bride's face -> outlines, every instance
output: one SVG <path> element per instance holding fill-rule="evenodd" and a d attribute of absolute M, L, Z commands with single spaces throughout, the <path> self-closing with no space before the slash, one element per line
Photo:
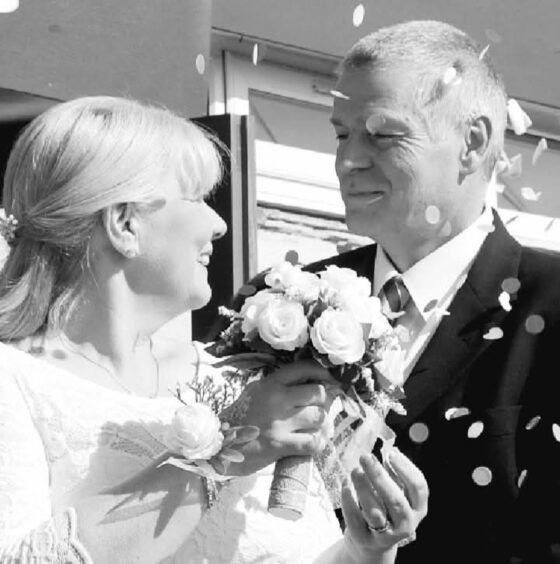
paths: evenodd
<path fill-rule="evenodd" d="M 177 180 L 173 178 L 165 189 L 166 201 L 158 210 L 144 215 L 140 238 L 140 254 L 137 258 L 136 286 L 146 294 L 151 294 L 167 315 L 173 316 L 188 310 L 200 309 L 208 302 L 211 296 L 207 269 L 213 250 L 213 241 L 224 235 L 227 229 L 226 225 L 219 215 L 202 199 L 194 200 L 186 199 L 179 186 Z"/>

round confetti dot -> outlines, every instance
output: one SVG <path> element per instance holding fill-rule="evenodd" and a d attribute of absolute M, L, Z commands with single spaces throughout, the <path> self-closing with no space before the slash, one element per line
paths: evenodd
<path fill-rule="evenodd" d="M 367 118 L 366 123 L 366 128 L 369 133 L 374 134 L 385 124 L 386 120 L 384 116 L 377 114 L 373 114 Z"/>
<path fill-rule="evenodd" d="M 541 420 L 541 416 L 537 415 L 530 419 L 527 423 L 525 427 L 526 430 L 531 430 L 535 428 Z"/>
<path fill-rule="evenodd" d="M 37 356 L 41 355 L 45 353 L 45 351 L 44 347 L 40 346 L 31 346 L 28 351 L 31 355 Z"/>
<path fill-rule="evenodd" d="M 250 296 L 256 293 L 257 290 L 256 287 L 250 284 L 246 284 L 239 289 L 239 294 L 243 296 Z"/>
<path fill-rule="evenodd" d="M 502 338 L 503 336 L 503 330 L 498 327 L 493 327 L 489 329 L 487 333 L 482 336 L 486 340 L 498 340 Z"/>
<path fill-rule="evenodd" d="M 297 265 L 299 262 L 299 256 L 296 250 L 291 250 L 287 252 L 285 256 L 285 260 L 293 265 Z"/>
<path fill-rule="evenodd" d="M 364 5 L 360 3 L 354 9 L 353 13 L 352 20 L 354 27 L 359 27 L 363 22 L 365 15 L 365 9 Z"/>
<path fill-rule="evenodd" d="M 470 409 L 466 407 L 453 407 L 446 410 L 445 414 L 445 418 L 448 420 L 456 419 L 470 414 Z"/>
<path fill-rule="evenodd" d="M 411 440 L 416 443 L 422 443 L 426 441 L 429 435 L 429 429 L 424 423 L 418 422 L 412 425 L 409 430 L 409 435 Z"/>
<path fill-rule="evenodd" d="M 474 469 L 472 474 L 472 478 L 476 485 L 483 487 L 488 485 L 492 480 L 492 473 L 490 469 L 484 466 L 480 466 Z"/>
<path fill-rule="evenodd" d="M 492 29 L 485 29 L 485 34 L 489 41 L 490 41 L 497 44 L 502 42 L 502 38 L 500 34 L 494 30 Z"/>
<path fill-rule="evenodd" d="M 552 426 L 552 432 L 555 439 L 559 442 L 560 442 L 560 425 L 559 425 L 555 423 Z"/>
<path fill-rule="evenodd" d="M 425 214 L 426 220 L 430 224 L 434 225 L 439 223 L 441 218 L 441 214 L 438 206 L 431 205 L 426 208 Z"/>
<path fill-rule="evenodd" d="M 0 13 L 11 13 L 16 11 L 19 7 L 19 0 L 0 0 Z"/>
<path fill-rule="evenodd" d="M 482 421 L 474 421 L 469 427 L 467 433 L 468 438 L 474 439 L 479 437 L 482 433 L 484 429 L 484 425 Z"/>
<path fill-rule="evenodd" d="M 438 302 L 438 300 L 437 299 L 433 299 L 429 301 L 424 308 L 423 312 L 426 313 L 430 312 L 431 311 L 437 306 Z"/>
<path fill-rule="evenodd" d="M 452 226 L 450 222 L 446 220 L 441 229 L 440 234 L 443 237 L 447 237 L 451 235 L 452 230 Z"/>
<path fill-rule="evenodd" d="M 522 470 L 518 477 L 517 484 L 519 489 L 522 486 L 527 476 L 527 469 L 523 469 L 525 470 Z"/>
<path fill-rule="evenodd" d="M 539 334 L 544 330 L 545 324 L 544 320 L 541 316 L 537 314 L 533 314 L 528 317 L 525 322 L 525 328 L 528 333 L 533 334 Z"/>
<path fill-rule="evenodd" d="M 195 61 L 196 70 L 200 75 L 204 74 L 205 70 L 205 58 L 203 54 L 198 54 Z"/>
<path fill-rule="evenodd" d="M 504 291 L 510 294 L 513 294 L 518 292 L 521 286 L 521 285 L 520 281 L 516 278 L 508 278 L 503 281 L 501 286 L 503 291 Z"/>
<path fill-rule="evenodd" d="M 67 358 L 67 356 L 66 352 L 60 349 L 54 349 L 56 350 L 52 350 L 51 355 L 55 358 L 61 360 L 63 360 Z"/>

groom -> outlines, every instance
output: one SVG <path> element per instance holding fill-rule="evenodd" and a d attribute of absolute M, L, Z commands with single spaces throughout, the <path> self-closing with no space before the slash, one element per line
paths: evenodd
<path fill-rule="evenodd" d="M 560 393 L 560 256 L 521 247 L 507 232 L 497 214 L 485 204 L 490 178 L 503 150 L 507 100 L 503 83 L 483 52 L 465 33 L 445 23 L 414 21 L 379 30 L 356 43 L 343 60 L 335 93 L 332 121 L 338 140 L 336 167 L 350 231 L 373 238 L 377 243 L 305 267 L 316 272 L 331 264 L 351 268 L 372 280 L 373 290 L 403 314 L 396 321 L 406 331 L 406 416 L 391 414 L 387 423 L 397 432 L 397 445 L 423 471 L 430 488 L 429 512 L 419 528 L 417 540 L 400 550 L 397 563 L 541 564 L 560 562 Z"/>

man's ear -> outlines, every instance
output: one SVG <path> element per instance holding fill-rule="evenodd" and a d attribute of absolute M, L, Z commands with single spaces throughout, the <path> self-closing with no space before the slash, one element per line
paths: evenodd
<path fill-rule="evenodd" d="M 461 155 L 461 173 L 466 176 L 480 170 L 486 159 L 489 142 L 492 134 L 492 125 L 490 119 L 485 116 L 479 116 L 470 123 L 466 129 L 463 149 Z"/>
<path fill-rule="evenodd" d="M 135 207 L 131 204 L 122 203 L 110 206 L 103 214 L 103 223 L 110 243 L 117 252 L 128 258 L 133 258 L 139 254 L 139 222 Z"/>

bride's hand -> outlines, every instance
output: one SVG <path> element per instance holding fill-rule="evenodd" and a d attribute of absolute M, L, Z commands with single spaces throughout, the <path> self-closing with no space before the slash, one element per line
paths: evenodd
<path fill-rule="evenodd" d="M 235 419 L 235 424 L 246 426 L 257 426 L 260 430 L 259 436 L 238 448 L 246 459 L 242 462 L 229 464 L 228 475 L 244 475 L 252 473 L 286 456 L 315 454 L 324 448 L 333 431 L 327 417 L 330 406 L 339 388 L 327 370 L 314 361 L 302 361 L 282 366 L 273 373 L 255 382 L 249 384 L 238 402 L 242 415 Z"/>
<path fill-rule="evenodd" d="M 398 547 L 406 545 L 415 539 L 417 527 L 428 511 L 428 486 L 422 472 L 403 454 L 394 447 L 390 453 L 389 460 L 390 470 L 386 469 L 373 455 L 365 455 L 360 458 L 361 469 L 356 469 L 350 474 L 359 503 L 357 504 L 349 487 L 342 488 L 342 507 L 346 523 L 345 538 L 348 549 L 356 562 L 393 562 Z"/>

